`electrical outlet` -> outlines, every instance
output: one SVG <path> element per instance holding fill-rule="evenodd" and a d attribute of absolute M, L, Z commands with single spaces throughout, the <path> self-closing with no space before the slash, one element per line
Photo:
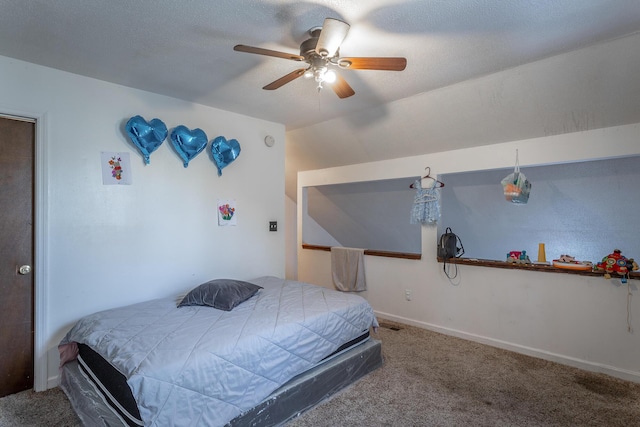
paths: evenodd
<path fill-rule="evenodd" d="M 274 232 L 278 231 L 277 230 L 277 221 L 270 221 L 269 224 L 269 231 Z"/>
<path fill-rule="evenodd" d="M 412 297 L 412 293 L 410 289 L 406 289 L 405 292 L 405 297 L 407 301 L 411 301 Z"/>

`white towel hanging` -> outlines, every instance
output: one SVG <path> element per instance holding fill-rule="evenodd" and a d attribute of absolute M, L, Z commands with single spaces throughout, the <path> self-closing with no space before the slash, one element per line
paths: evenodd
<path fill-rule="evenodd" d="M 339 247 L 331 247 L 332 277 L 334 285 L 337 290 L 347 292 L 357 292 L 366 290 L 366 283 L 364 267 L 364 249 Z"/>

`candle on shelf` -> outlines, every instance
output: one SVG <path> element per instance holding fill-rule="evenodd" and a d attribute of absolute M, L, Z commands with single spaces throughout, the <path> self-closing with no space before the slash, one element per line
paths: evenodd
<path fill-rule="evenodd" d="M 539 243 L 538 256 L 537 262 L 542 263 L 546 263 L 547 261 L 546 262 L 545 244 L 543 243 Z"/>

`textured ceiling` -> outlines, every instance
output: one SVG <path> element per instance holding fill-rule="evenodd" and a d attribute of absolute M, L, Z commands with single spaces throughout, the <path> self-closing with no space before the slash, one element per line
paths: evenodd
<path fill-rule="evenodd" d="M 266 0 L 108 0 L 0 0 L 0 55 L 18 59 L 284 124 L 287 130 L 286 193 L 294 199 L 296 171 L 423 154 L 485 144 L 640 122 L 640 1 L 636 0 Z M 342 101 L 329 89 L 317 93 L 315 82 L 300 78 L 272 92 L 261 87 L 300 67 L 299 62 L 233 51 L 233 45 L 242 44 L 297 54 L 311 27 L 321 26 L 325 17 L 340 18 L 352 26 L 340 50 L 341 56 L 404 56 L 409 63 L 403 72 L 359 70 L 339 71 L 357 93 Z"/>
<path fill-rule="evenodd" d="M 139 0 L 135 1 L 39 0 L 0 0 L 0 54 L 47 66 L 285 124 L 291 130 L 385 104 L 389 102 L 628 34 L 640 29 L 640 6 L 637 0 L 463 0 L 453 1 L 431 0 L 303 1 L 281 0 Z M 299 64 L 287 60 L 235 52 L 232 48 L 236 43 L 295 53 L 311 27 L 322 25 L 325 16 L 339 18 L 351 23 L 351 29 L 341 48 L 341 56 L 405 56 L 409 66 L 402 72 L 356 70 L 344 71 L 343 75 L 355 90 L 356 96 L 340 101 L 330 89 L 317 94 L 314 81 L 299 79 L 273 92 L 261 90 L 264 85 L 297 68 Z"/>

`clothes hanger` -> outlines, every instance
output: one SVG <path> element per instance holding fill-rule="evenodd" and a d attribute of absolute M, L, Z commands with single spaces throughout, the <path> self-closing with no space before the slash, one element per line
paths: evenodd
<path fill-rule="evenodd" d="M 430 167 L 425 167 L 426 175 L 422 177 L 422 179 L 426 179 L 426 178 L 430 179 L 434 181 L 433 188 L 441 188 L 445 186 L 445 184 L 441 181 L 437 179 L 430 176 Z M 410 184 L 410 188 L 415 188 L 414 183 Z"/>

